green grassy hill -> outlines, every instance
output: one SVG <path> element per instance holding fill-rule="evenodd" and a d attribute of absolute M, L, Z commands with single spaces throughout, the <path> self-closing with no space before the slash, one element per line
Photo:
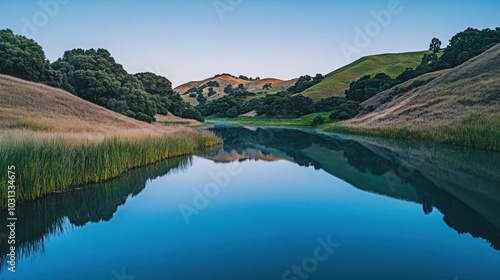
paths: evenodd
<path fill-rule="evenodd" d="M 345 92 L 349 87 L 350 83 L 366 75 L 374 75 L 382 72 L 394 78 L 403 72 L 408 67 L 412 67 L 414 68 L 420 64 L 422 57 L 427 51 L 423 51 L 421 52 L 414 52 L 394 54 L 383 54 L 364 57 L 329 74 L 325 78 L 322 82 L 312 87 L 301 93 L 305 96 L 309 97 L 316 101 L 325 98 L 332 96 L 344 96 Z"/>

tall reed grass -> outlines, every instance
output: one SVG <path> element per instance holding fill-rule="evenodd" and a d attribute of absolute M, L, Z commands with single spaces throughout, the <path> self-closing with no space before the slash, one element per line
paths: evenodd
<path fill-rule="evenodd" d="M 101 142 L 92 142 L 72 143 L 62 138 L 48 139 L 26 139 L 19 142 L 7 137 L 0 144 L 0 208 L 5 207 L 7 202 L 7 167 L 14 165 L 16 169 L 16 194 L 17 200 L 28 201 L 66 188 L 105 181 L 117 177 L 131 169 L 147 165 L 169 158 L 182 155 L 191 154 L 198 148 L 220 144 L 221 140 L 211 133 L 207 132 L 181 132 L 163 137 L 147 137 L 139 139 L 129 140 L 114 138 L 108 139 Z"/>
<path fill-rule="evenodd" d="M 425 141 L 430 141 L 440 143 L 463 146 L 485 150 L 500 151 L 500 114 L 486 116 L 480 115 L 475 115 L 464 121 L 456 124 L 445 126 L 428 127 L 419 129 L 386 127 L 384 128 L 372 128 L 352 127 L 335 125 L 325 128 L 326 131 L 331 132 L 372 136 L 395 139 Z"/>

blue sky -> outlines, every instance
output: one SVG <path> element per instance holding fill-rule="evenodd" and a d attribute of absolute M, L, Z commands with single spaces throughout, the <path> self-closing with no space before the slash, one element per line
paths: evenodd
<path fill-rule="evenodd" d="M 438 36 L 445 45 L 452 36 L 470 26 L 481 29 L 500 26 L 500 1 L 365 0 L 361 1 L 293 0 L 186 0 L 150 1 L 109 0 L 105 1 L 77 0 L 4 1 L 0 2 L 0 28 L 10 28 L 16 33 L 32 38 L 43 47 L 50 61 L 56 60 L 67 50 L 75 48 L 105 48 L 131 73 L 150 71 L 167 77 L 176 85 L 192 80 L 197 80 L 225 72 L 230 74 L 290 79 L 305 74 L 328 73 L 362 56 L 373 54 L 423 50 L 427 48 L 431 39 Z"/>

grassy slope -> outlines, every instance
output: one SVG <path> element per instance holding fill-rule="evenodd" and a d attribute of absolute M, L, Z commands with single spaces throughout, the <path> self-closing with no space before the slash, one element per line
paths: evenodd
<path fill-rule="evenodd" d="M 394 78 L 404 71 L 408 67 L 415 67 L 419 65 L 422 57 L 426 52 L 408 52 L 410 53 L 388 54 L 384 54 L 364 57 L 329 74 L 326 77 L 322 82 L 310 88 L 302 93 L 303 95 L 311 98 L 316 101 L 320 99 L 332 96 L 344 96 L 345 92 L 349 87 L 350 83 L 357 80 L 363 76 L 368 75 L 372 75 L 383 72 Z"/>
<path fill-rule="evenodd" d="M 7 76 L 0 75 L 0 129 L 19 130 L 26 130 L 59 134 L 70 134 L 82 136 L 88 135 L 93 137 L 111 135 L 138 137 L 142 135 L 156 135 L 173 132 L 173 129 L 153 124 L 149 124 L 132 119 L 81 99 L 65 91 Z"/>
<path fill-rule="evenodd" d="M 32 200 L 44 195 L 69 187 L 108 180 L 116 177 L 133 168 L 153 163 L 166 158 L 192 153 L 199 147 L 217 145 L 221 141 L 212 134 L 199 132 L 185 128 L 139 122 L 85 101 L 64 91 L 6 76 L 0 76 L 0 166 L 0 181 L 7 182 L 7 167 L 12 165 L 16 166 L 16 195 L 19 200 Z M 0 209 L 7 201 L 7 184 L 0 184 Z"/>
<path fill-rule="evenodd" d="M 419 127 L 424 127 L 442 125 L 448 125 L 464 121 L 473 115 L 481 114 L 496 113 L 500 112 L 499 102 L 500 98 L 500 43 L 486 52 L 445 73 L 431 82 L 421 87 L 394 98 L 391 102 L 377 106 L 375 111 L 355 118 L 343 124 L 367 127 L 402 127 L 406 126 Z M 380 97 L 388 93 L 382 92 L 368 100 L 362 105 L 370 103 L 376 104 Z M 395 90 L 390 88 L 389 92 Z"/>
<path fill-rule="evenodd" d="M 486 52 L 445 73 L 431 82 L 418 88 L 396 97 L 390 102 L 380 105 L 372 112 L 327 128 L 328 131 L 351 133 L 402 139 L 430 140 L 439 142 L 492 150 L 500 151 L 500 66 L 500 43 Z M 379 104 L 380 98 L 395 89 L 391 89 L 376 95 L 364 104 Z"/>

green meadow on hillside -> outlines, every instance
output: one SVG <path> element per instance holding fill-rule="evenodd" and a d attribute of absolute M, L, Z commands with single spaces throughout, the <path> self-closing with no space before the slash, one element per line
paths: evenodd
<path fill-rule="evenodd" d="M 406 68 L 410 67 L 414 68 L 420 64 L 423 55 L 429 51 L 422 51 L 420 52 L 415 52 L 392 54 L 383 54 L 364 57 L 327 75 L 323 81 L 301 93 L 303 95 L 311 98 L 315 101 L 332 96 L 336 96 L 343 97 L 351 82 L 355 81 L 366 75 L 374 75 L 378 73 L 384 73 L 394 78 L 403 72 Z"/>

